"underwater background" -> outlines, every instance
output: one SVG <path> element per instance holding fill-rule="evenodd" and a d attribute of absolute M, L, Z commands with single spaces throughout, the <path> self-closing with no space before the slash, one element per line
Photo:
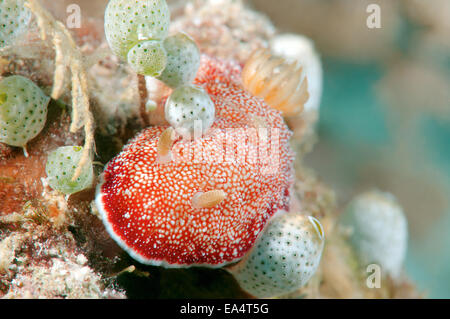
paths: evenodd
<path fill-rule="evenodd" d="M 337 192 L 338 200 L 343 206 L 354 193 L 375 187 L 391 192 L 398 197 L 408 217 L 410 236 L 406 267 L 407 272 L 423 292 L 434 298 L 450 298 L 450 209 L 448 203 L 450 196 L 450 11 L 449 1 L 368 1 L 336 0 L 332 1 L 282 0 L 275 2 L 264 0 L 253 0 L 252 4 L 258 10 L 265 12 L 280 29 L 287 32 L 301 33 L 311 37 L 322 55 L 324 71 L 324 84 L 318 131 L 318 143 L 305 161 Z M 369 15 L 365 10 L 369 4 L 378 4 L 381 9 L 381 29 L 370 29 L 364 23 Z"/>

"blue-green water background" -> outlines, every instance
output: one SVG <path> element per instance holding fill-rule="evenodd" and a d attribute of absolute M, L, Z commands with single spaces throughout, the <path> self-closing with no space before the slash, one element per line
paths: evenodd
<path fill-rule="evenodd" d="M 335 164 L 335 170 L 341 170 L 344 174 L 352 174 L 351 169 L 354 163 L 367 160 L 367 149 L 382 149 L 392 143 L 393 137 L 386 121 L 385 107 L 374 90 L 374 84 L 378 82 L 383 74 L 384 70 L 376 64 L 354 64 L 330 58 L 324 58 L 324 92 L 318 129 L 321 141 L 333 146 L 333 148 L 351 156 L 342 155 L 344 159 Z M 406 264 L 406 271 L 417 283 L 420 289 L 430 297 L 439 298 L 450 298 L 450 209 L 443 213 L 442 219 L 434 221 L 434 227 L 418 240 L 411 238 L 409 246 Z M 424 115 L 421 119 L 420 131 L 428 163 L 441 173 L 444 179 L 450 184 L 450 123 L 435 117 Z M 445 194 L 450 198 L 450 193 Z"/>
<path fill-rule="evenodd" d="M 426 57 L 417 51 L 417 47 L 431 49 L 423 36 L 437 31 L 435 22 L 446 14 L 440 0 L 423 0 L 418 7 L 409 1 L 391 0 L 278 0 L 248 0 L 252 7 L 267 15 L 277 28 L 283 32 L 303 34 L 311 38 L 315 43 L 323 62 L 324 86 L 318 126 L 319 141 L 312 153 L 307 156 L 306 163 L 336 192 L 339 206 L 343 207 L 352 196 L 373 186 L 393 193 L 397 196 L 401 195 L 401 201 L 410 224 L 410 235 L 406 266 L 407 273 L 427 297 L 450 298 L 450 209 L 448 203 L 433 203 L 443 198 L 450 202 L 450 62 L 450 31 L 439 40 L 438 50 Z M 441 107 L 441 113 L 430 112 L 430 105 L 420 105 L 415 118 L 415 127 L 403 132 L 396 126 L 399 120 L 404 120 L 412 111 L 408 105 L 395 105 L 382 98 L 376 88 L 390 70 L 403 62 L 415 64 L 419 60 L 443 74 L 446 80 L 448 104 Z M 378 4 L 380 8 L 382 27 L 379 31 L 366 29 L 366 6 L 373 3 Z M 410 91 L 414 93 L 421 88 L 411 85 Z M 376 168 L 367 175 L 367 167 Z M 383 188 L 393 183 L 393 190 Z M 397 87 L 390 90 L 396 96 Z M 384 48 L 388 55 L 379 54 Z M 391 12 L 391 24 L 387 23 Z M 400 96 L 409 92 L 398 92 Z M 406 80 L 398 77 L 396 81 Z"/>

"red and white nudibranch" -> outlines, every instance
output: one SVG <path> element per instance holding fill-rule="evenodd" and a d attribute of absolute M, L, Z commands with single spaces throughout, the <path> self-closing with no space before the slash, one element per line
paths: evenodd
<path fill-rule="evenodd" d="M 293 184 L 293 153 L 288 143 L 291 133 L 285 124 L 279 111 L 271 108 L 261 99 L 253 96 L 243 88 L 241 78 L 241 67 L 233 62 L 224 62 L 203 56 L 195 84 L 202 87 L 210 96 L 216 108 L 215 122 L 204 136 L 193 140 L 172 137 L 172 130 L 167 126 L 148 127 L 129 143 L 106 167 L 97 190 L 96 202 L 107 230 L 120 246 L 141 263 L 169 267 L 179 267 L 200 266 L 217 267 L 239 260 L 251 249 L 258 236 L 272 215 L 279 209 L 288 209 L 290 188 Z M 269 132 L 267 137 L 257 141 L 250 137 L 241 140 L 237 149 L 226 148 L 230 136 L 237 136 L 245 130 L 262 134 L 258 128 Z M 267 160 L 277 159 L 278 165 L 275 169 L 267 170 Z M 246 155 L 230 160 L 229 156 L 241 152 L 245 148 L 250 151 Z M 261 150 L 270 144 L 268 152 L 253 152 L 257 143 Z M 160 153 L 168 154 L 168 147 L 171 155 L 169 159 L 160 160 Z M 197 150 L 202 150 L 200 159 L 191 157 L 198 154 Z"/>

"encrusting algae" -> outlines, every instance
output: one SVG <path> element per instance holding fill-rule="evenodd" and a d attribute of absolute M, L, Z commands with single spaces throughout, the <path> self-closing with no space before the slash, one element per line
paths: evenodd
<path fill-rule="evenodd" d="M 277 31 L 267 19 L 236 1 L 213 1 L 188 2 L 181 11 L 171 12 L 164 0 L 144 0 L 137 9 L 134 1 L 111 0 L 107 10 L 105 24 L 106 37 L 88 37 L 85 33 L 102 34 L 100 23 L 94 23 L 87 29 L 70 31 L 35 0 L 23 1 L 30 14 L 29 28 L 20 36 L 20 49 L 5 40 L 8 46 L 1 48 L 0 81 L 19 75 L 33 82 L 50 98 L 45 124 L 38 134 L 27 140 L 28 158 L 13 146 L 0 143 L 0 298 L 33 298 L 220 297 L 284 297 L 288 298 L 417 297 L 417 293 L 399 268 L 396 278 L 383 277 L 383 287 L 375 292 L 367 288 L 365 274 L 345 228 L 339 224 L 334 192 L 318 180 L 315 174 L 304 166 L 300 150 L 314 134 L 295 134 L 300 118 L 309 132 L 313 132 L 317 117 L 303 117 L 301 110 L 310 97 L 320 101 L 321 88 L 309 92 L 308 67 L 300 54 L 294 62 L 269 50 L 270 43 Z M 152 24 L 123 29 L 122 22 L 130 26 L 130 15 L 139 21 L 152 12 L 149 8 L 157 8 Z M 28 41 L 39 54 L 27 55 L 22 49 Z M 138 281 L 145 282 L 148 289 L 136 291 L 131 287 Z M 65 84 L 67 67 L 70 71 L 70 89 Z M 321 74 L 314 81 L 315 88 L 321 84 Z M 0 107 L 6 102 L 0 90 Z M 149 119 L 150 127 L 142 126 Z"/>

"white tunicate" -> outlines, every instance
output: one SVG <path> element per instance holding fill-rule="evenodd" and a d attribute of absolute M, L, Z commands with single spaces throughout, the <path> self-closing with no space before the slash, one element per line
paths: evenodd
<path fill-rule="evenodd" d="M 171 125 L 175 129 L 177 133 L 187 138 L 191 138 L 195 130 L 198 129 L 203 134 L 207 132 L 214 122 L 215 118 L 215 106 L 208 94 L 203 88 L 193 85 L 184 85 L 175 89 L 167 100 L 165 107 L 165 118 Z"/>
<path fill-rule="evenodd" d="M 376 264 L 380 266 L 382 272 L 396 278 L 400 275 L 406 253 L 408 236 L 407 221 L 401 208 L 391 194 L 378 191 L 372 191 L 360 195 L 352 200 L 341 217 L 341 224 L 349 228 L 351 234 L 349 239 L 357 254 L 362 265 Z"/>
<path fill-rule="evenodd" d="M 230 270 L 242 288 L 256 297 L 261 298 L 275 297 L 289 293 L 298 289 L 305 285 L 315 273 L 320 262 L 324 241 L 324 233 L 320 222 L 315 218 L 297 213 L 283 213 L 276 215 L 271 219 L 253 248 L 243 260 Z"/>
<path fill-rule="evenodd" d="M 164 71 L 159 78 L 163 82 L 170 87 L 175 88 L 182 85 L 191 83 L 194 79 L 200 65 L 200 52 L 194 40 L 184 33 L 179 33 L 164 40 L 164 47 L 167 53 L 167 65 Z"/>

